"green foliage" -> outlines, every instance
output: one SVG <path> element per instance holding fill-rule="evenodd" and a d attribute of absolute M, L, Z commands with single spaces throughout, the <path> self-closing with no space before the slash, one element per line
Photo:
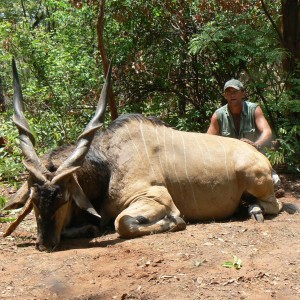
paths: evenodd
<path fill-rule="evenodd" d="M 242 260 L 238 258 L 238 257 L 234 255 L 233 258 L 233 262 L 229 261 L 224 262 L 222 266 L 228 268 L 235 268 L 237 270 L 241 269 L 242 265 Z"/>
<path fill-rule="evenodd" d="M 15 220 L 15 218 L 9 217 L 7 216 L 8 212 L 2 211 L 0 213 L 0 223 L 2 223 L 11 222 Z M 0 211 L 3 208 L 7 201 L 7 200 L 4 196 L 0 195 Z"/>
<path fill-rule="evenodd" d="M 16 220 L 16 218 L 8 217 L 0 217 L 0 223 L 7 223 L 12 222 Z"/>
<path fill-rule="evenodd" d="M 26 1 L 26 17 L 23 13 L 21 3 L 13 3 L 15 13 L 7 7 L 12 3 L 1 3 L 4 7 L 5 18 L 1 18 L 0 40 L 3 46 L 0 55 L 0 63 L 2 67 L 0 74 L 8 98 L 12 98 L 11 69 L 10 62 L 12 55 L 16 58 L 22 86 L 27 118 L 37 141 L 36 150 L 40 155 L 54 147 L 76 140 L 89 120 L 97 101 L 99 88 L 103 82 L 103 77 L 94 57 L 98 56 L 95 37 L 95 10 L 91 7 L 85 7 L 81 10 L 74 9 L 67 0 L 61 1 L 45 0 L 40 7 L 33 1 Z M 1 135 L 7 139 L 7 146 L 1 149 L 0 176 L 5 179 L 15 178 L 17 174 L 23 170 L 18 144 L 17 131 L 11 120 L 11 105 L 8 104 L 8 115 L 1 115 Z"/>
<path fill-rule="evenodd" d="M 6 202 L 6 198 L 4 196 L 0 195 L 0 208 L 1 210 L 4 206 Z"/>
<path fill-rule="evenodd" d="M 291 126 L 290 124 L 283 128 L 279 128 L 277 141 L 278 141 L 280 146 L 278 150 L 268 152 L 268 157 L 273 165 L 279 167 L 283 165 L 287 166 L 286 171 L 296 171 L 300 172 L 300 164 L 298 154 L 300 151 L 300 124 L 295 125 Z"/>
<path fill-rule="evenodd" d="M 276 139 L 278 146 L 273 150 L 268 151 L 268 156 L 272 164 L 279 167 L 285 166 L 285 170 L 291 172 L 300 172 L 300 158 L 298 154 L 300 150 L 300 100 L 296 98 L 297 96 L 297 87 L 300 82 L 299 80 L 294 79 L 295 88 L 283 91 L 279 100 L 274 100 L 270 102 L 270 108 L 274 116 L 276 116 Z"/>
<path fill-rule="evenodd" d="M 1 136 L 5 138 L 6 143 L 5 147 L 0 148 L 0 181 L 7 181 L 11 183 L 17 179 L 20 174 L 24 172 L 24 168 L 22 162 L 21 164 L 21 159 L 20 155 L 21 153 L 20 149 L 18 145 L 18 133 L 15 127 L 12 122 L 12 118 L 11 114 L 7 113 L 2 113 L 4 114 L 0 114 L 0 130 Z"/>
<path fill-rule="evenodd" d="M 217 1 L 208 1 L 213 14 L 205 12 L 203 16 L 204 21 L 199 31 L 191 40 L 189 48 L 191 54 L 206 58 L 211 64 L 210 71 L 212 76 L 216 78 L 216 82 L 224 82 L 229 78 L 240 78 L 246 85 L 249 100 L 260 103 L 263 108 L 273 130 L 274 135 L 281 146 L 276 151 L 268 150 L 268 155 L 273 165 L 287 164 L 290 169 L 299 170 L 300 159 L 296 153 L 299 149 L 299 104 L 297 98 L 299 94 L 299 81 L 292 77 L 287 87 L 287 75 L 282 70 L 282 61 L 287 55 L 286 51 L 281 48 L 277 33 L 258 5 L 251 5 L 244 8 L 242 6 L 224 10 Z M 279 2 L 268 3 L 268 9 L 275 23 L 279 23 L 280 15 L 275 13 L 278 9 Z"/>

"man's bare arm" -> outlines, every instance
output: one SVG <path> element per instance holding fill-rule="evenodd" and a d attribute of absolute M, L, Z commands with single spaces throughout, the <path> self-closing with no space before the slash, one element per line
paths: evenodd
<path fill-rule="evenodd" d="M 219 124 L 217 119 L 217 115 L 218 114 L 214 113 L 211 119 L 210 125 L 207 131 L 208 134 L 215 135 L 219 135 L 220 133 L 220 129 Z"/>
<path fill-rule="evenodd" d="M 272 131 L 265 117 L 261 108 L 261 107 L 258 106 L 255 111 L 255 119 L 256 125 L 260 133 L 260 135 L 258 139 L 255 142 L 259 147 L 266 146 L 271 142 L 272 138 Z"/>

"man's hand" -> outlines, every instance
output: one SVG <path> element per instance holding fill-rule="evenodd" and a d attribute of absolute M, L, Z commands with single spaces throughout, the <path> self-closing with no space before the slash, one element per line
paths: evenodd
<path fill-rule="evenodd" d="M 252 142 L 252 141 L 248 139 L 243 138 L 239 140 L 242 141 L 252 146 L 258 150 L 260 150 L 260 145 L 256 144 L 258 143 Z"/>

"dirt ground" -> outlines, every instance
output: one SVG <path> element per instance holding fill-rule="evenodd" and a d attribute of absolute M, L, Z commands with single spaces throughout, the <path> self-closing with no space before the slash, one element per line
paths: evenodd
<path fill-rule="evenodd" d="M 52 253 L 40 252 L 35 249 L 36 234 L 34 217 L 31 213 L 11 236 L 0 240 L 0 299 L 128 299 L 150 300 L 155 299 L 179 300 L 210 299 L 300 299 L 300 214 L 290 215 L 283 213 L 274 218 L 269 218 L 263 223 L 258 223 L 246 217 L 234 217 L 229 221 L 189 224 L 186 230 L 174 233 L 156 234 L 130 240 L 120 239 L 115 232 L 92 239 L 63 240 L 60 250 Z M 280 176 L 283 180 L 285 191 L 282 201 L 300 205 L 300 179 Z M 227 261 L 234 262 L 234 256 L 242 261 L 240 269 L 221 266 Z M 4 232 L 9 224 L 0 224 L 0 236 Z"/>

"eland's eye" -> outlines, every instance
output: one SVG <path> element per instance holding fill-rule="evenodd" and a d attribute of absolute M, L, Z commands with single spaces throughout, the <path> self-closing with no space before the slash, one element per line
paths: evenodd
<path fill-rule="evenodd" d="M 59 190 L 55 190 L 53 193 L 52 197 L 54 198 L 54 199 L 62 197 L 61 196 L 61 192 Z"/>

